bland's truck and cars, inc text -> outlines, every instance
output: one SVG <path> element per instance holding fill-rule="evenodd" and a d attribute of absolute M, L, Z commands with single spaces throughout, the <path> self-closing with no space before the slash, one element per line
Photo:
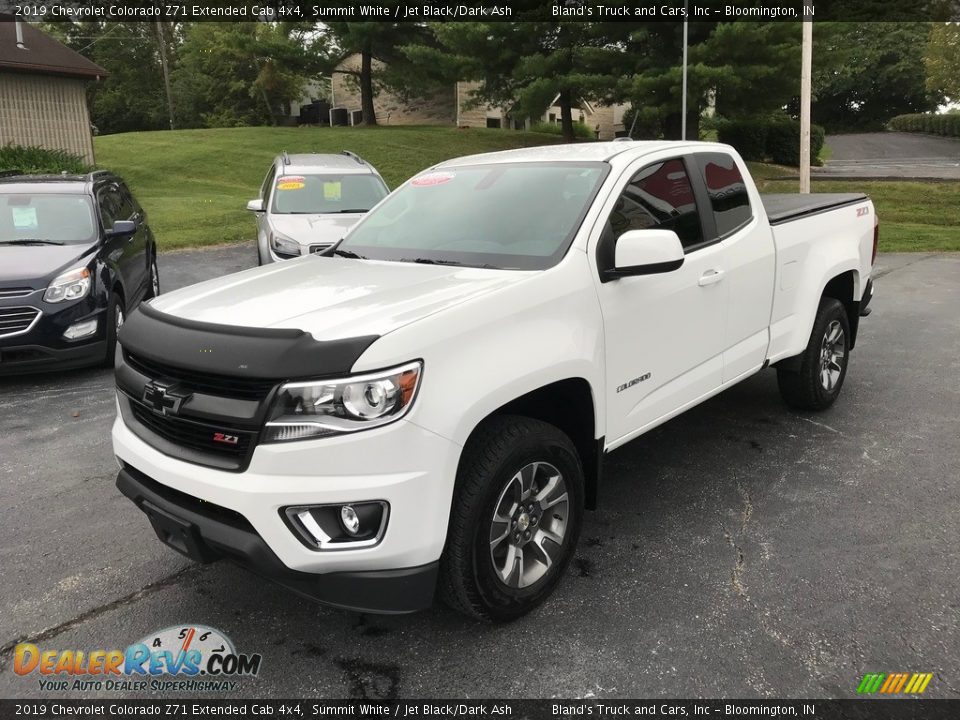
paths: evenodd
<path fill-rule="evenodd" d="M 382 201 L 329 251 L 219 278 L 153 299 L 132 312 L 120 332 L 116 363 L 118 417 L 112 429 L 120 490 L 145 512 L 161 540 L 197 561 L 231 559 L 302 594 L 339 607 L 376 612 L 410 612 L 430 606 L 436 590 L 448 604 L 473 616 L 504 621 L 526 613 L 551 594 L 574 551 L 585 510 L 603 502 L 603 455 L 766 367 L 775 366 L 782 395 L 795 408 L 826 409 L 837 399 L 872 291 L 870 277 L 878 237 L 873 205 L 863 194 L 760 196 L 742 159 L 727 145 L 688 142 L 612 142 L 524 149 L 449 160 L 414 177 Z"/>

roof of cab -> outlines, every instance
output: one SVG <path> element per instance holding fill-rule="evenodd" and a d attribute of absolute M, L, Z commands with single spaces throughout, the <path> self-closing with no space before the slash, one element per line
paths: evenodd
<path fill-rule="evenodd" d="M 8 171 L 0 172 L 0 185 L 5 191 L 14 188 L 12 192 L 21 192 L 28 189 L 33 192 L 53 193 L 58 192 L 89 192 L 94 186 L 106 181 L 117 180 L 117 176 L 108 171 L 100 170 L 82 174 L 21 174 L 15 171 Z"/>
<path fill-rule="evenodd" d="M 350 154 L 283 154 L 278 156 L 274 162 L 279 162 L 284 173 L 295 173 L 314 174 L 329 170 L 334 170 L 340 173 L 351 174 L 371 174 L 376 172 L 372 166 L 358 156 Z"/>
<path fill-rule="evenodd" d="M 433 167 L 438 168 L 483 164 L 533 162 L 555 162 L 559 161 L 584 162 L 608 162 L 617 156 L 625 156 L 630 159 L 664 149 L 696 148 L 703 149 L 725 147 L 717 144 L 688 141 L 613 141 L 609 142 L 592 142 L 539 146 L 465 156 L 445 161 Z"/>

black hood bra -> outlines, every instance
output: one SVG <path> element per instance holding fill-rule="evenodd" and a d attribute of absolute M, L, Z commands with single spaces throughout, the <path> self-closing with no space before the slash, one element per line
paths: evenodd
<path fill-rule="evenodd" d="M 188 320 L 164 313 L 145 303 L 132 312 L 119 332 L 119 341 L 125 351 L 186 370 L 242 378 L 256 378 L 280 380 L 321 377 L 348 374 L 359 357 L 380 336 L 372 335 L 317 342 L 310 334 L 298 329 L 260 328 L 228 325 Z"/>

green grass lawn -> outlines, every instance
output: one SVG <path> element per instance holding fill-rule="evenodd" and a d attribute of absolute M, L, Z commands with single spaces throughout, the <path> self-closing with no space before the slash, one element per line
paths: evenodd
<path fill-rule="evenodd" d="M 450 127 L 296 128 L 245 127 L 239 128 L 127 133 L 95 138 L 97 167 L 113 170 L 125 178 L 148 213 L 150 223 L 162 250 L 252 240 L 255 236 L 253 215 L 245 210 L 246 201 L 255 198 L 272 159 L 281 152 L 356 152 L 378 169 L 390 187 L 394 188 L 413 174 L 440 161 L 462 155 L 553 143 L 560 139 L 546 134 L 480 129 L 458 130 Z"/>
<path fill-rule="evenodd" d="M 131 133 L 96 137 L 97 166 L 116 171 L 126 179 L 149 214 L 150 223 L 163 250 L 253 240 L 254 234 L 253 216 L 244 209 L 246 201 L 255 197 L 272 158 L 281 152 L 338 152 L 352 149 L 377 167 L 391 188 L 397 186 L 413 174 L 441 160 L 462 155 L 558 142 L 559 138 L 546 134 L 480 129 L 459 130 L 449 127 L 291 128 L 240 128 Z M 960 183 L 864 181 L 814 181 L 813 192 L 866 192 L 874 200 L 881 223 L 881 251 L 960 251 Z M 756 163 L 748 163 L 762 192 L 797 192 L 796 173 L 796 169 Z"/>
<path fill-rule="evenodd" d="M 861 180 L 843 181 L 826 180 L 811 182 L 811 191 L 829 193 L 864 192 L 872 199 L 880 222 L 880 252 L 942 251 L 960 251 L 960 182 L 880 181 Z M 798 180 L 780 180 L 759 178 L 758 182 L 761 192 L 797 192 Z"/>

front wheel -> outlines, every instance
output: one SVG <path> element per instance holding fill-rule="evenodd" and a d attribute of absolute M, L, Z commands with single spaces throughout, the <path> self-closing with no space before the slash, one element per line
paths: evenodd
<path fill-rule="evenodd" d="M 789 406 L 804 410 L 823 410 L 831 406 L 838 396 L 843 384 L 848 366 L 850 329 L 846 310 L 839 300 L 825 297 L 821 301 L 807 348 L 799 358 L 800 362 L 798 369 L 777 368 L 778 385 L 782 396 Z"/>
<path fill-rule="evenodd" d="M 104 359 L 104 367 L 114 367 L 117 340 L 117 335 L 125 320 L 124 308 L 122 299 L 115 291 L 110 298 L 106 322 L 107 322 L 106 335 L 107 340 L 106 353 Z"/>
<path fill-rule="evenodd" d="M 160 282 L 156 256 L 154 255 L 151 260 L 149 271 L 149 283 L 146 294 L 144 297 L 145 300 L 157 297 L 160 293 Z"/>
<path fill-rule="evenodd" d="M 497 621 L 511 620 L 524 615 L 546 599 L 558 583 L 573 554 L 579 534 L 583 514 L 584 482 L 582 467 L 573 444 L 563 432 L 545 422 L 517 416 L 501 416 L 487 422 L 465 448 L 458 476 L 446 549 L 441 560 L 440 592 L 444 601 L 454 609 L 476 618 Z"/>

